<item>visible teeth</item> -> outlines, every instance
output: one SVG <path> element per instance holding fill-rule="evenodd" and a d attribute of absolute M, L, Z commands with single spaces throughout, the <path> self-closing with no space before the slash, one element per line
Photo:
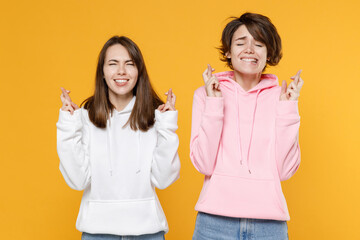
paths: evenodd
<path fill-rule="evenodd" d="M 257 62 L 257 60 L 255 59 L 245 58 L 240 59 L 243 61 L 250 62 Z"/>
<path fill-rule="evenodd" d="M 123 83 L 127 82 L 127 80 L 114 80 L 119 83 Z"/>

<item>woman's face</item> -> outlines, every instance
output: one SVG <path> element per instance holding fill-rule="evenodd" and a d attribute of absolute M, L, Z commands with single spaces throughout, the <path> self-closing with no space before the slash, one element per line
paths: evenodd
<path fill-rule="evenodd" d="M 111 46 L 107 49 L 104 64 L 103 69 L 105 80 L 109 90 L 109 96 L 110 100 L 119 97 L 132 97 L 133 94 L 132 91 L 135 86 L 137 82 L 138 76 L 138 70 L 130 56 L 126 48 L 120 44 L 116 44 Z"/>
<path fill-rule="evenodd" d="M 264 43 L 256 41 L 247 29 L 245 25 L 241 25 L 235 32 L 233 36 L 231 45 L 230 52 L 225 55 L 229 58 L 231 58 L 231 62 L 235 72 L 237 71 L 243 74 L 257 74 L 261 73 L 266 65 L 267 55 L 267 49 Z"/>

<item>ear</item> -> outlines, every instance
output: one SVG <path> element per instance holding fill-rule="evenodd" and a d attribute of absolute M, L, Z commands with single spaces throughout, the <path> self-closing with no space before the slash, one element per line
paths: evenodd
<path fill-rule="evenodd" d="M 230 52 L 226 52 L 225 54 L 226 58 L 231 59 L 231 55 Z"/>

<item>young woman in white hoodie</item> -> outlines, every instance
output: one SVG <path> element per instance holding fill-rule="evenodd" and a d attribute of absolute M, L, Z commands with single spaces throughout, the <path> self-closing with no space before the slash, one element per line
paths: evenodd
<path fill-rule="evenodd" d="M 114 36 L 105 43 L 99 55 L 96 73 L 95 91 L 93 95 L 84 101 L 82 109 L 73 103 L 69 96 L 70 92 L 62 88 L 61 100 L 63 104 L 57 124 L 57 148 L 60 161 L 60 170 L 67 184 L 75 190 L 84 190 L 76 225 L 77 229 L 82 232 L 82 240 L 97 239 L 132 239 L 151 240 L 164 239 L 164 235 L 168 230 L 168 225 L 154 188 L 164 189 L 179 178 L 180 163 L 177 151 L 179 142 L 178 137 L 175 132 L 177 128 L 177 112 L 175 108 L 175 96 L 170 89 L 167 93 L 167 102 L 163 103 L 152 88 L 142 55 L 137 45 L 127 37 Z"/>

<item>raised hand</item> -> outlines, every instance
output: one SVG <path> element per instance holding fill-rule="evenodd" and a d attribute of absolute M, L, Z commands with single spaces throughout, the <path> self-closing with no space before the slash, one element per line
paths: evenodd
<path fill-rule="evenodd" d="M 165 104 L 160 105 L 157 109 L 161 112 L 169 111 L 173 111 L 177 110 L 175 108 L 176 97 L 174 93 L 173 93 L 171 88 L 164 94 L 167 95 L 167 100 Z"/>
<path fill-rule="evenodd" d="M 73 114 L 75 110 L 79 109 L 79 108 L 76 104 L 72 102 L 70 97 L 69 95 L 70 91 L 65 89 L 61 87 L 61 89 L 62 93 L 60 97 L 63 104 L 61 109 L 64 111 L 68 111 L 72 114 L 71 115 Z"/>
<path fill-rule="evenodd" d="M 299 70 L 295 76 L 290 78 L 294 80 L 289 84 L 288 88 L 287 85 L 287 84 L 285 80 L 283 80 L 281 88 L 280 98 L 279 98 L 281 101 L 286 100 L 298 100 L 300 93 L 300 91 L 302 87 L 304 82 L 300 76 L 302 70 Z"/>
<path fill-rule="evenodd" d="M 203 77 L 205 85 L 206 92 L 208 97 L 222 97 L 222 94 L 220 89 L 220 85 L 218 80 L 216 76 L 212 75 L 212 72 L 215 70 L 209 65 L 209 63 L 207 68 L 203 73 Z"/>

